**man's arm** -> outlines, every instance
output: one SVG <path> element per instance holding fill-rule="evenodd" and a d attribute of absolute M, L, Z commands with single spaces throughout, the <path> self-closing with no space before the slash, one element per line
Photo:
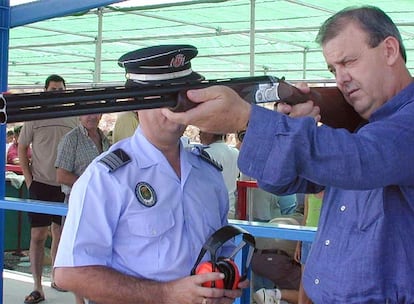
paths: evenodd
<path fill-rule="evenodd" d="M 173 304 L 178 303 L 182 304 L 199 303 L 203 303 L 203 299 L 207 298 L 209 303 L 218 303 L 229 304 L 233 303 L 234 299 L 241 296 L 241 289 L 233 290 L 227 290 L 204 287 L 200 286 L 205 282 L 223 279 L 223 274 L 219 273 L 210 273 L 191 276 L 166 283 L 136 278 L 131 276 L 125 275 L 107 267 L 101 266 L 85 266 L 83 267 L 58 267 L 54 269 L 54 279 L 56 284 L 60 287 L 71 291 L 90 300 L 103 304 L 126 303 L 138 303 L 142 304 L 169 303 Z M 239 284 L 240 289 L 248 287 L 248 280 Z"/>
<path fill-rule="evenodd" d="M 27 154 L 28 148 L 28 146 L 21 143 L 19 143 L 18 148 L 18 158 L 19 156 L 20 165 L 22 169 L 25 180 L 25 181 L 27 188 L 29 188 L 31 184 L 33 179 L 32 172 L 30 166 L 29 158 Z"/>
<path fill-rule="evenodd" d="M 166 108 L 162 109 L 163 113 L 169 119 L 178 123 L 189 125 L 194 125 L 198 127 L 203 131 L 211 133 L 234 133 L 238 131 L 245 130 L 247 127 L 251 111 L 252 105 L 241 98 L 235 91 L 228 87 L 224 86 L 214 86 L 203 89 L 195 90 L 190 90 L 186 93 L 191 102 L 198 103 L 198 106 L 184 112 L 173 112 Z M 316 121 L 320 121 L 320 110 L 312 100 L 292 106 L 285 104 L 286 107 L 281 111 L 293 117 L 308 116 L 314 117 Z M 309 92 L 310 88 L 302 87 L 299 89 L 304 93 Z"/>
<path fill-rule="evenodd" d="M 56 181 L 60 184 L 66 185 L 67 186 L 72 187 L 78 178 L 78 176 L 69 171 L 62 168 L 57 168 L 56 171 Z"/>
<path fill-rule="evenodd" d="M 199 105 L 185 112 L 173 112 L 166 108 L 162 109 L 164 115 L 171 120 L 186 125 L 190 124 L 198 127 L 203 131 L 211 133 L 223 134 L 228 133 L 234 133 L 241 130 L 245 130 L 248 122 L 252 106 L 238 95 L 235 91 L 228 87 L 224 86 L 215 86 L 197 90 L 188 90 L 187 95 L 190 100 Z"/>

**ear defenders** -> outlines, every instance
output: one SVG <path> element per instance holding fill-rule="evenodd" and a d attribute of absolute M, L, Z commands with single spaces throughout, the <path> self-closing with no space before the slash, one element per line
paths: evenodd
<path fill-rule="evenodd" d="M 244 280 L 247 274 L 247 270 L 250 264 L 253 254 L 255 246 L 255 240 L 253 236 L 243 229 L 235 226 L 228 225 L 221 228 L 212 234 L 210 238 L 205 243 L 202 248 L 195 264 L 191 272 L 192 275 L 214 272 L 220 272 L 224 274 L 224 279 L 204 283 L 203 286 L 207 287 L 225 289 L 236 289 L 240 281 Z M 220 257 L 216 258 L 217 250 L 225 243 L 238 235 L 242 235 L 242 242 L 237 246 L 229 257 Z M 246 244 L 250 246 L 247 258 L 246 260 L 244 273 L 241 277 L 237 266 L 233 259 L 234 257 Z M 207 251 L 210 252 L 211 260 L 200 263 Z"/>

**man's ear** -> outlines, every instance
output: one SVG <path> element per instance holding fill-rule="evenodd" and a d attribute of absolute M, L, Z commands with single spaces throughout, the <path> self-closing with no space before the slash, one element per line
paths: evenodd
<path fill-rule="evenodd" d="M 402 60 L 402 56 L 400 52 L 399 42 L 398 41 L 395 37 L 389 36 L 383 40 L 384 47 L 385 57 L 387 61 L 387 64 L 392 65 L 401 57 Z"/>

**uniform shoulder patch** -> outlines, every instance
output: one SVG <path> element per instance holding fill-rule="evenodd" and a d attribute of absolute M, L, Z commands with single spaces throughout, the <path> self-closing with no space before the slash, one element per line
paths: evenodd
<path fill-rule="evenodd" d="M 191 153 L 192 153 L 200 157 L 201 159 L 214 166 L 217 170 L 221 171 L 224 169 L 223 168 L 222 164 L 211 157 L 205 150 L 206 146 L 207 148 L 208 146 L 195 145 L 191 147 Z"/>
<path fill-rule="evenodd" d="M 129 156 L 124 150 L 120 149 L 117 149 L 109 153 L 98 161 L 104 164 L 109 168 L 109 172 L 112 172 L 116 170 L 126 164 L 130 162 L 131 160 Z"/>

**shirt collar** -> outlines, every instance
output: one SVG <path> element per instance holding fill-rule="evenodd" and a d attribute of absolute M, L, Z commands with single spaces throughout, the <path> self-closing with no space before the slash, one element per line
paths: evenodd
<path fill-rule="evenodd" d="M 414 102 L 414 82 L 412 82 L 402 90 L 396 95 L 389 100 L 382 106 L 373 113 L 370 118 L 370 122 L 382 119 L 391 115 L 396 112 L 400 108 L 406 105 L 406 104 Z"/>
<path fill-rule="evenodd" d="M 79 126 L 81 133 L 87 136 L 88 136 L 88 131 L 81 123 Z"/>

